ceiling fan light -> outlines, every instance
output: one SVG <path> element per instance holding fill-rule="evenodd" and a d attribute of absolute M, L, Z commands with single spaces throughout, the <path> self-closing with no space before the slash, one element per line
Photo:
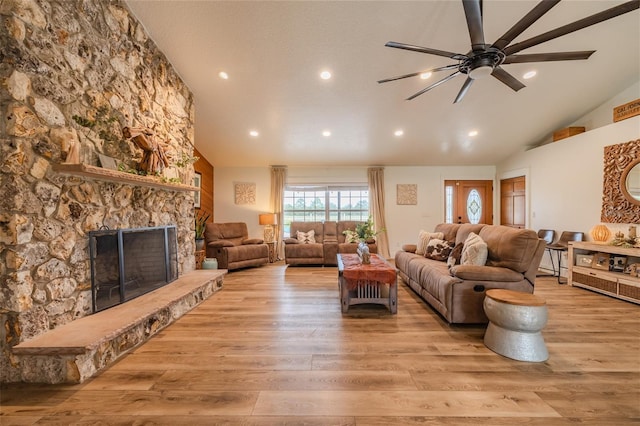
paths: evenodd
<path fill-rule="evenodd" d="M 423 72 L 425 73 L 421 73 L 420 76 L 421 79 L 427 79 L 431 77 L 432 75 L 432 73 L 430 72 Z"/>
<path fill-rule="evenodd" d="M 482 65 L 469 71 L 469 74 L 468 74 L 470 78 L 475 80 L 484 78 L 490 75 L 493 71 L 493 67 L 489 65 Z"/>

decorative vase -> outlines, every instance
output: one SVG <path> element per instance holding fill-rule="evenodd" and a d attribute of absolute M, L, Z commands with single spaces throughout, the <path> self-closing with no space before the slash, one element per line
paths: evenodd
<path fill-rule="evenodd" d="M 369 248 L 367 244 L 364 240 L 361 240 L 358 244 L 357 253 L 359 257 L 362 264 L 370 264 L 370 253 Z"/>
<path fill-rule="evenodd" d="M 218 269 L 218 263 L 216 258 L 205 258 L 205 259 L 202 263 L 202 269 L 212 270 L 213 269 Z"/>
<path fill-rule="evenodd" d="M 205 241 L 203 237 L 202 239 L 197 239 L 195 240 L 196 244 L 196 251 L 199 251 L 204 250 Z"/>

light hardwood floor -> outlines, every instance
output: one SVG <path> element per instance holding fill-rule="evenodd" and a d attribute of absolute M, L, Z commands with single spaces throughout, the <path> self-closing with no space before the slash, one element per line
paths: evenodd
<path fill-rule="evenodd" d="M 353 306 L 348 314 L 341 314 L 338 296 L 336 268 L 291 267 L 275 264 L 227 274 L 222 290 L 96 378 L 76 386 L 15 384 L 2 386 L 0 424 L 70 424 L 273 425 L 277 424 L 336 425 L 616 425 L 640 423 L 640 306 L 557 283 L 551 278 L 539 278 L 535 293 L 548 300 L 549 322 L 543 333 L 551 358 L 543 363 L 518 362 L 496 355 L 483 345 L 484 326 L 449 326 L 405 285 L 400 283 L 398 315 L 390 315 L 383 306 Z"/>

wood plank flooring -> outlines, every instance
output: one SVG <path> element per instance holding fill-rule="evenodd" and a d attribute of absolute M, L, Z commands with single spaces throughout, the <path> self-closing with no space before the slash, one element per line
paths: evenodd
<path fill-rule="evenodd" d="M 484 326 L 450 326 L 403 284 L 399 288 L 398 315 L 391 315 L 383 306 L 356 306 L 343 316 L 339 303 L 336 267 L 291 267 L 277 264 L 228 273 L 222 290 L 97 377 L 79 385 L 3 385 L 1 389 L 0 425 L 158 424 L 163 425 L 480 425 L 611 425 L 640 424 L 640 307 L 581 289 L 557 284 L 553 278 L 539 278 L 535 293 L 548 300 L 549 322 L 543 333 L 551 357 L 545 363 L 528 363 L 511 360 L 493 353 L 483 345 Z"/>

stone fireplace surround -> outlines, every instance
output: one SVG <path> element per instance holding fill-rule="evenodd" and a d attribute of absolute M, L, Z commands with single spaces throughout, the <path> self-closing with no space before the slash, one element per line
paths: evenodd
<path fill-rule="evenodd" d="M 79 147 L 81 163 L 89 167 L 99 166 L 97 153 L 108 155 L 132 167 L 140 153 L 135 146 L 119 137 L 123 125 L 151 128 L 174 160 L 193 153 L 194 137 L 193 129 L 194 111 L 193 96 L 169 63 L 121 1 L 7 0 L 0 3 L 0 55 L 3 59 L 0 68 L 0 104 L 2 111 L 0 149 L 0 360 L 0 382 L 28 381 L 49 383 L 62 380 L 82 380 L 87 377 L 81 366 L 61 380 L 61 358 L 54 354 L 48 358 L 26 356 L 13 349 L 18 345 L 28 346 L 69 326 L 73 328 L 92 320 L 89 265 L 88 232 L 107 226 L 112 229 L 177 225 L 179 279 L 187 279 L 194 272 L 193 192 L 174 185 L 151 185 L 143 179 L 114 179 L 59 172 L 72 147 Z M 194 306 L 221 285 L 221 277 L 204 280 L 211 290 L 196 290 L 174 311 L 161 308 L 160 314 L 175 320 L 174 314 Z M 94 357 L 106 359 L 125 352 L 141 340 L 98 340 L 98 346 L 102 352 Z M 75 118 L 94 119 L 105 109 L 115 121 L 106 122 L 106 134 L 81 126 Z M 159 328 L 169 323 L 151 321 Z M 184 172 L 194 171 L 190 165 Z M 144 337 L 151 334 L 135 332 Z"/>

